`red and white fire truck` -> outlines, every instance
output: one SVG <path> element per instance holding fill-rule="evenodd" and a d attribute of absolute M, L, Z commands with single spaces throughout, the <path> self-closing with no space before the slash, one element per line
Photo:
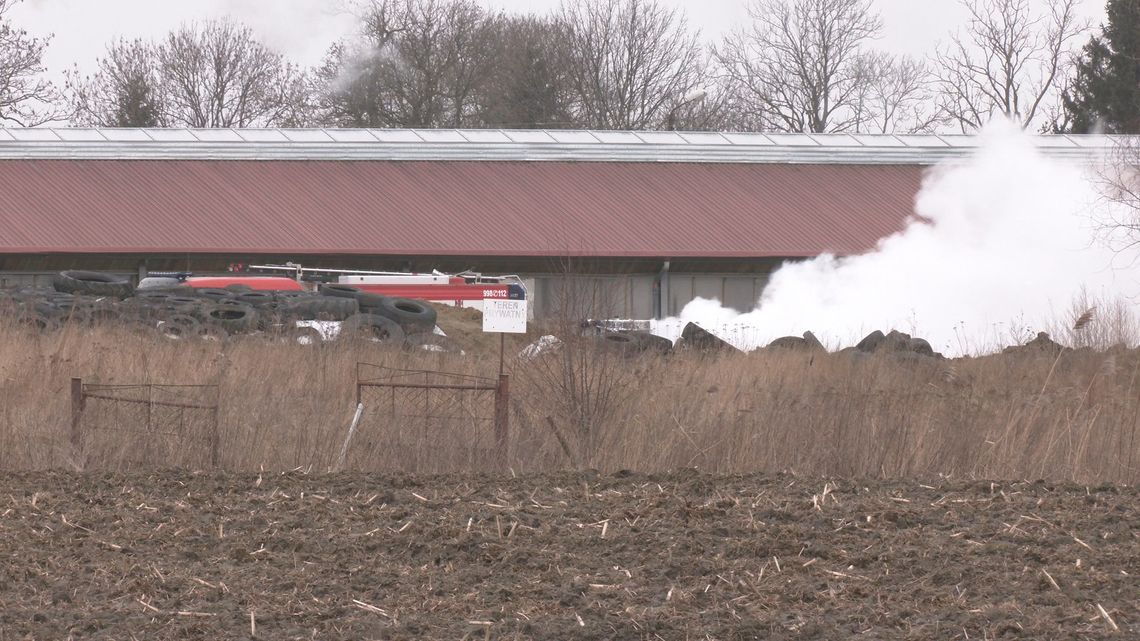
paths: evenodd
<path fill-rule="evenodd" d="M 423 300 L 439 304 L 482 309 L 484 299 L 526 299 L 526 289 L 518 276 L 491 276 L 470 272 L 451 275 L 438 272 L 428 273 L 417 273 L 307 268 L 291 262 L 284 265 L 233 265 L 229 274 L 218 276 L 202 276 L 184 275 L 182 284 L 197 288 L 220 288 L 240 284 L 259 291 L 303 291 L 315 289 L 323 282 L 349 285 L 365 292 L 395 297 Z"/>

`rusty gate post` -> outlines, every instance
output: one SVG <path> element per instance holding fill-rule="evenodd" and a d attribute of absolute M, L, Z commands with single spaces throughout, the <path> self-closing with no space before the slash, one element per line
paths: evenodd
<path fill-rule="evenodd" d="M 81 425 L 81 420 L 85 403 L 82 379 L 74 376 L 71 380 L 70 390 L 71 398 L 71 424 L 70 439 L 73 446 L 77 452 L 80 450 L 82 442 Z"/>
<path fill-rule="evenodd" d="M 499 452 L 503 467 L 506 468 L 508 459 L 509 439 L 509 375 L 500 374 L 495 391 L 495 415 L 494 426 L 496 446 Z"/>

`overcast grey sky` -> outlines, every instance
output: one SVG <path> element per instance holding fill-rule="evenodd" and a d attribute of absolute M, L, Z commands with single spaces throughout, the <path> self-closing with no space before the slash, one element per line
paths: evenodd
<path fill-rule="evenodd" d="M 184 21 L 229 15 L 247 23 L 269 44 L 307 66 L 318 62 L 331 43 L 353 29 L 353 19 L 344 8 L 346 0 L 26 0 L 12 10 L 11 17 L 21 26 L 38 35 L 55 34 L 46 61 L 53 78 L 76 62 L 84 72 L 91 69 L 93 60 L 101 54 L 107 42 L 120 37 L 159 36 Z M 879 46 L 887 50 L 921 55 L 932 51 L 936 43 L 965 19 L 958 0 L 876 0 L 885 22 L 885 32 Z M 744 0 L 663 0 L 684 9 L 692 26 L 700 29 L 706 39 L 714 40 L 748 19 Z M 489 6 L 516 11 L 546 12 L 558 6 L 560 0 L 484 0 Z M 1082 0 L 1082 13 L 1097 25 L 1103 18 L 1104 0 Z"/>

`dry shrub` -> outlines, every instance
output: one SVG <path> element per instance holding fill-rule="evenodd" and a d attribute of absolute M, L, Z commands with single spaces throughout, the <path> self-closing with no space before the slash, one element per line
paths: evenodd
<path fill-rule="evenodd" d="M 1038 478 L 1135 482 L 1140 477 L 1138 443 L 1140 352 L 1123 349 L 992 356 L 951 361 L 883 355 L 815 354 L 781 351 L 715 356 L 679 353 L 664 357 L 594 353 L 584 344 L 528 362 L 512 361 L 511 439 L 505 462 L 515 473 L 569 467 L 655 471 L 691 466 L 722 473 L 788 470 L 800 473 L 844 476 Z M 74 327 L 40 335 L 13 321 L 0 324 L 0 465 L 1 469 L 161 467 L 184 463 L 140 454 L 148 436 L 137 431 L 99 433 L 121 457 L 94 457 L 70 444 L 69 381 L 74 375 L 96 384 L 219 384 L 221 467 L 232 470 L 309 468 L 322 471 L 334 466 L 355 408 L 355 365 L 360 361 L 408 369 L 427 369 L 490 377 L 497 373 L 497 354 L 408 354 L 364 342 L 311 347 L 277 344 L 248 336 L 227 342 L 167 341 L 148 332 L 119 327 Z M 503 470 L 489 430 L 490 403 L 466 405 L 443 429 L 409 416 L 392 421 L 380 398 L 366 398 L 367 411 L 347 460 L 350 469 L 428 472 Z"/>

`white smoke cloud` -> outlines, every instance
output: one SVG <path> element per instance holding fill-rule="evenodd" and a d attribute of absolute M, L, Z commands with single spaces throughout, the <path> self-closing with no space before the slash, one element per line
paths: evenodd
<path fill-rule="evenodd" d="M 1140 262 L 1116 253 L 1108 244 L 1098 223 L 1107 205 L 1089 168 L 1042 156 L 1019 128 L 1004 122 L 993 124 L 982 133 L 983 147 L 968 161 L 931 169 L 916 200 L 915 216 L 900 233 L 881 240 L 875 252 L 847 258 L 823 257 L 783 267 L 772 276 L 755 311 L 740 315 L 709 300 L 695 300 L 682 311 L 681 318 L 659 324 L 658 333 L 674 335 L 685 322 L 694 321 L 748 350 L 783 335 L 798 335 L 810 329 L 831 346 L 851 345 L 869 331 L 897 329 L 927 338 L 936 349 L 953 354 L 984 352 L 1055 322 L 1083 290 L 1095 298 L 1135 297 L 1140 283 Z"/>

